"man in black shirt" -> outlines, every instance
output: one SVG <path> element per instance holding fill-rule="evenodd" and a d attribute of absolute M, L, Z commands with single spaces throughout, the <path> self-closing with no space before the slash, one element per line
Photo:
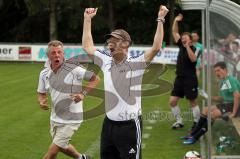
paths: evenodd
<path fill-rule="evenodd" d="M 177 59 L 176 72 L 176 76 L 174 84 L 174 87 L 171 93 L 170 101 L 170 105 L 172 110 L 172 112 L 177 121 L 172 125 L 172 128 L 175 129 L 181 128 L 184 126 L 180 111 L 178 104 L 179 99 L 184 97 L 185 96 L 189 101 L 192 108 L 193 113 L 194 121 L 195 124 L 193 126 L 198 122 L 200 115 L 200 110 L 196 100 L 198 95 L 198 82 L 196 74 L 196 63 L 197 57 L 195 54 L 196 48 L 192 45 L 192 41 L 191 34 L 187 32 L 182 33 L 180 37 L 178 26 L 178 22 L 183 20 L 183 15 L 181 14 L 177 14 L 179 15 L 175 17 L 172 29 L 172 33 L 175 41 L 177 44 L 179 48 L 179 54 Z"/>

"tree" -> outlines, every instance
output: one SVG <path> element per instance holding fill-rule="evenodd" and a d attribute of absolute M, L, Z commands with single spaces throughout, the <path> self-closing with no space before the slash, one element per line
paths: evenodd
<path fill-rule="evenodd" d="M 157 24 L 156 19 L 160 4 L 168 5 L 170 1 L 162 0 L 114 0 L 97 0 L 99 1 L 91 0 L 23 0 L 0 0 L 0 21 L 2 25 L 0 27 L 1 31 L 0 36 L 2 42 L 29 42 L 34 43 L 38 42 L 45 43 L 53 39 L 58 39 L 66 43 L 80 43 L 82 34 L 83 13 L 85 8 L 90 7 L 98 7 L 98 15 L 94 18 L 92 30 L 95 43 L 104 43 L 104 35 L 112 31 L 113 29 L 122 28 L 129 32 L 135 44 L 142 44 L 151 45 Z M 182 26 L 183 30 L 189 31 L 197 29 L 201 26 L 199 21 L 193 23 L 191 20 L 198 18 L 199 14 L 192 16 L 189 12 L 184 13 L 187 20 L 183 22 Z M 171 41 L 171 24 L 173 16 L 173 12 L 170 17 L 166 16 L 165 31 L 165 36 L 164 40 L 168 42 Z M 174 11 L 173 2 L 170 5 L 170 11 Z"/>
<path fill-rule="evenodd" d="M 54 40 L 57 39 L 58 35 L 57 37 L 58 34 L 57 29 L 58 24 L 57 26 L 56 10 L 56 0 L 49 0 L 49 28 L 50 34 L 49 32 L 50 40 Z"/>

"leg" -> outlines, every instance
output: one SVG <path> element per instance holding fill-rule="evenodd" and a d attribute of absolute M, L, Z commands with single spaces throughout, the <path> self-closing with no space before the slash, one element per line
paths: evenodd
<path fill-rule="evenodd" d="M 211 117 L 212 119 L 216 119 L 222 116 L 222 114 L 220 110 L 216 107 L 214 108 L 216 109 L 212 109 L 211 112 Z"/>
<path fill-rule="evenodd" d="M 101 145 L 100 152 L 101 150 L 101 159 L 121 159 L 120 154 L 120 153 L 116 147 L 112 145 L 113 146 L 105 146 Z"/>
<path fill-rule="evenodd" d="M 178 103 L 179 97 L 175 96 L 170 96 L 169 103 L 171 107 L 176 107 Z"/>
<path fill-rule="evenodd" d="M 214 119 L 221 117 L 222 114 L 219 108 L 215 106 L 211 106 L 211 118 Z M 202 114 L 206 116 L 208 116 L 208 112 L 209 108 L 208 107 L 204 107 L 202 111 Z"/>
<path fill-rule="evenodd" d="M 202 114 L 199 121 L 197 125 L 194 129 L 190 136 L 189 135 L 183 143 L 183 144 L 187 144 L 186 145 L 195 143 L 196 141 L 208 131 L 208 122 L 207 118 L 208 112 L 209 111 L 208 107 L 204 107 L 203 112 L 202 110 Z M 211 115 L 212 119 L 215 119 L 221 116 L 222 115 L 220 110 L 215 106 L 212 106 L 211 111 Z"/>
<path fill-rule="evenodd" d="M 181 113 L 179 106 L 177 105 L 179 98 L 180 97 L 174 96 L 170 96 L 169 104 L 170 104 L 172 112 L 177 121 L 179 121 L 181 123 L 182 122 Z"/>
<path fill-rule="evenodd" d="M 211 116 L 212 120 L 216 119 L 220 117 L 221 117 L 222 113 L 221 112 L 217 107 L 213 106 L 213 108 L 211 110 Z M 208 121 L 207 119 L 203 125 L 202 123 L 202 128 L 205 128 L 207 132 L 208 126 L 207 128 L 208 122 Z M 208 111 L 207 113 L 208 108 L 205 109 L 206 113 L 205 111 L 206 115 L 205 117 L 207 117 L 207 115 Z"/>
<path fill-rule="evenodd" d="M 75 131 L 79 128 L 80 124 L 65 124 L 53 123 L 53 129 L 52 133 L 53 139 L 53 144 L 54 144 L 58 147 L 59 151 L 63 152 L 64 154 L 73 158 L 80 158 L 81 155 L 80 154 L 69 142 Z"/>
<path fill-rule="evenodd" d="M 182 77 L 176 77 L 174 84 L 173 91 L 172 89 L 170 100 L 169 102 L 172 110 L 172 112 L 177 121 L 177 122 L 172 125 L 172 129 L 176 129 L 180 128 L 184 126 L 183 123 L 180 110 L 179 106 L 177 105 L 179 98 L 183 98 L 184 96 L 184 88 L 183 84 L 184 80 Z"/>
<path fill-rule="evenodd" d="M 60 151 L 69 156 L 73 158 L 77 158 L 80 157 L 80 153 L 77 151 L 73 145 L 69 144 L 67 148 L 63 149 L 64 148 L 60 148 Z"/>
<path fill-rule="evenodd" d="M 200 109 L 197 102 L 198 90 L 198 82 L 197 78 L 193 77 L 194 78 L 186 78 L 184 82 L 184 94 L 189 101 L 190 105 L 192 109 L 193 117 L 194 122 L 192 128 L 193 129 L 198 121 L 199 121 L 200 115 Z"/>
<path fill-rule="evenodd" d="M 195 126 L 191 131 L 191 133 L 184 137 L 181 137 L 181 139 L 188 140 L 188 139 L 192 139 L 193 136 L 197 133 L 198 133 L 198 132 L 203 126 L 204 125 L 207 123 L 207 117 L 208 111 L 208 107 L 204 107 L 202 111 L 202 113 L 199 120 L 196 124 Z"/>
<path fill-rule="evenodd" d="M 206 116 L 208 115 L 208 107 L 204 107 L 202 111 L 202 114 Z"/>
<path fill-rule="evenodd" d="M 46 153 L 43 158 L 44 159 L 48 159 L 48 154 Z"/>
<path fill-rule="evenodd" d="M 197 124 L 193 129 L 190 135 L 187 136 L 182 139 L 184 139 L 186 140 L 182 143 L 186 145 L 193 144 L 204 134 L 207 132 L 208 124 L 207 116 L 203 114 L 202 114 Z"/>
<path fill-rule="evenodd" d="M 183 123 L 181 115 L 181 112 L 179 106 L 177 105 L 179 98 L 180 97 L 175 96 L 171 96 L 169 101 L 170 107 L 171 105 L 171 110 L 173 114 L 177 121 L 177 122 L 173 124 L 172 128 L 175 129 L 183 127 Z"/>
<path fill-rule="evenodd" d="M 52 144 L 52 146 L 51 144 L 48 150 L 48 151 L 43 158 L 44 159 L 56 159 L 57 155 L 60 150 L 58 146 L 54 144 Z"/>
<path fill-rule="evenodd" d="M 197 103 L 197 100 L 195 99 L 191 99 L 193 100 L 189 100 L 190 104 L 192 108 L 192 111 L 194 120 L 194 124 L 195 126 L 197 122 L 198 122 L 200 118 L 200 109 Z"/>
<path fill-rule="evenodd" d="M 101 159 L 122 159 L 120 158 L 120 154 L 119 152 L 115 146 L 112 140 L 112 124 L 107 117 L 105 117 L 102 128 L 101 137 L 100 149 L 100 153 Z"/>
<path fill-rule="evenodd" d="M 197 68 L 196 70 L 196 74 L 198 78 L 199 78 L 201 70 Z"/>
<path fill-rule="evenodd" d="M 208 120 L 206 120 L 202 125 L 202 126 L 193 136 L 194 139 L 197 140 L 208 131 Z M 220 110 L 216 107 L 214 107 L 211 111 L 211 117 L 212 119 L 216 119 L 220 117 L 221 117 L 221 113 Z"/>
<path fill-rule="evenodd" d="M 208 109 L 209 111 L 208 107 L 204 107 L 202 111 L 202 113 L 198 122 L 195 128 L 192 130 L 191 135 L 192 136 L 198 132 L 203 126 L 204 125 L 207 123 Z M 213 110 L 217 109 L 216 106 L 211 106 L 211 110 Z"/>
<path fill-rule="evenodd" d="M 141 119 L 136 119 L 136 120 L 129 123 L 125 123 L 121 125 L 116 125 L 114 129 L 113 130 L 114 138 L 114 142 L 116 145 L 116 146 L 120 153 L 121 159 L 141 159 L 141 139 L 142 123 Z"/>

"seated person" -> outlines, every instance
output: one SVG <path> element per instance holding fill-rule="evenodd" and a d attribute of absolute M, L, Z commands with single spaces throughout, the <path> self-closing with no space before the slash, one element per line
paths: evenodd
<path fill-rule="evenodd" d="M 213 120 L 221 117 L 225 117 L 232 118 L 238 116 L 240 116 L 240 109 L 238 109 L 239 105 L 239 101 L 240 93 L 239 94 L 240 88 L 240 84 L 238 80 L 234 77 L 230 75 L 228 75 L 228 72 L 227 67 L 225 62 L 219 62 L 214 65 L 214 69 L 216 77 L 220 79 L 220 96 L 215 96 L 211 98 L 215 101 L 219 102 L 221 103 L 211 107 L 211 116 Z M 184 138 L 183 144 L 193 144 L 203 135 L 207 132 L 208 128 L 208 118 L 207 120 L 208 112 L 208 107 L 204 107 L 199 121 L 196 126 L 193 130 L 189 135 L 182 138 L 183 140 Z"/>
<path fill-rule="evenodd" d="M 236 41 L 235 41 L 231 43 L 231 51 L 230 49 L 231 53 L 231 59 L 237 63 L 240 59 L 240 45 L 239 47 L 240 44 Z"/>

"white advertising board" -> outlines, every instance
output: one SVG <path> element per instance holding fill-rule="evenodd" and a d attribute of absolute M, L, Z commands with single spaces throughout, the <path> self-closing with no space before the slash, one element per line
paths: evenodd
<path fill-rule="evenodd" d="M 39 62 L 48 60 L 47 59 L 47 45 L 0 45 L 0 61 L 39 61 Z M 176 64 L 177 57 L 179 48 L 166 47 L 158 52 L 158 54 L 157 54 L 152 62 L 153 63 L 175 64 Z M 64 48 L 65 55 L 65 59 L 68 59 L 72 57 L 76 56 L 80 57 L 81 62 L 91 62 L 91 60 L 87 55 L 80 45 L 65 45 Z M 143 47 L 133 46 L 135 47 L 130 47 L 128 55 L 130 56 L 136 57 L 142 55 L 147 50 L 151 48 L 149 47 Z M 103 49 L 104 48 L 100 46 L 96 47 L 99 49 Z"/>

